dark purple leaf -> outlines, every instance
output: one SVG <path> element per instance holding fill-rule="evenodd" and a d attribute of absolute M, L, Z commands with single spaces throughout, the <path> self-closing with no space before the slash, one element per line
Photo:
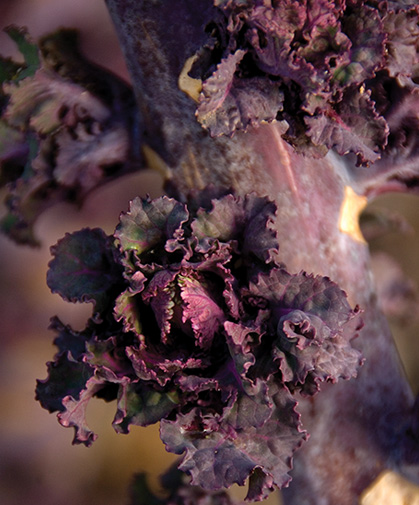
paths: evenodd
<path fill-rule="evenodd" d="M 267 198 L 261 198 L 253 194 L 246 196 L 244 204 L 246 220 L 246 225 L 244 233 L 243 250 L 243 254 L 252 254 L 264 262 L 269 264 L 274 258 L 278 250 L 278 243 L 273 225 L 276 213 L 276 205 Z"/>
<path fill-rule="evenodd" d="M 122 282 L 121 267 L 116 262 L 115 257 L 116 251 L 110 238 L 100 229 L 85 229 L 72 234 L 68 234 L 50 249 L 55 258 L 49 263 L 49 270 L 47 276 L 47 282 L 52 292 L 59 293 L 64 299 L 74 302 L 93 302 L 97 304 L 105 303 L 109 295 L 109 290 Z"/>
<path fill-rule="evenodd" d="M 227 340 L 237 373 L 244 376 L 250 367 L 255 364 L 255 357 L 252 353 L 254 347 L 255 347 L 260 343 L 261 331 L 255 328 L 251 328 L 229 321 L 225 321 L 224 326 L 227 336 Z"/>
<path fill-rule="evenodd" d="M 210 357 L 199 357 L 191 356 L 188 350 L 179 346 L 178 350 L 157 345 L 154 348 L 151 344 L 148 349 L 144 344 L 144 348 L 140 349 L 133 347 L 126 348 L 126 354 L 131 361 L 137 377 L 146 381 L 155 381 L 159 386 L 164 386 L 176 376 L 185 373 L 189 373 L 204 369 L 208 367 L 210 361 Z"/>
<path fill-rule="evenodd" d="M 342 86 L 359 85 L 369 78 L 373 77 L 376 70 L 379 70 L 384 65 L 385 57 L 385 42 L 387 38 L 379 12 L 362 2 L 359 7 L 354 9 L 349 15 L 345 15 L 342 19 L 342 30 L 349 38 L 351 42 L 348 53 L 348 60 L 341 65 L 337 65 L 333 72 L 333 82 Z M 374 36 L 370 36 L 373 32 Z"/>
<path fill-rule="evenodd" d="M 54 362 L 48 362 L 48 378 L 44 380 L 38 380 L 36 390 L 36 398 L 41 404 L 45 408 L 51 412 L 65 410 L 63 399 L 69 396 L 78 399 L 82 391 L 85 389 L 87 381 L 90 380 L 94 373 L 94 368 L 87 364 L 75 360 L 68 351 L 59 355 Z"/>
<path fill-rule="evenodd" d="M 129 377 L 119 377 L 109 368 L 103 366 L 96 368 L 94 375 L 87 380 L 84 388 L 76 398 L 70 395 L 64 397 L 62 401 L 64 409 L 59 412 L 58 419 L 61 425 L 65 427 L 73 427 L 75 432 L 73 444 L 83 444 L 88 447 L 96 440 L 97 435 L 92 432 L 88 426 L 86 419 L 86 410 L 91 399 L 95 396 L 99 396 L 108 386 L 113 385 L 120 388 L 129 382 Z"/>
<path fill-rule="evenodd" d="M 201 118 L 201 106 L 207 107 L 205 119 L 212 130 L 220 134 L 231 132 L 231 124 L 236 119 L 235 127 L 243 129 L 248 123 L 240 124 L 239 115 L 233 115 L 237 107 L 230 110 L 231 99 L 251 93 L 253 78 L 263 92 L 260 96 L 269 117 L 275 117 L 285 123 L 283 137 L 298 150 L 318 157 L 325 155 L 328 149 L 336 149 L 339 154 L 356 153 L 359 164 L 368 165 L 377 161 L 386 149 L 388 133 L 386 121 L 375 108 L 375 104 L 370 98 L 382 84 L 383 78 L 413 88 L 417 79 L 418 50 L 415 37 L 419 12 L 416 6 L 409 4 L 399 4 L 351 2 L 329 0 L 293 2 L 289 0 L 271 3 L 215 0 L 214 4 L 222 11 L 226 18 L 225 24 L 221 24 L 218 45 L 208 46 L 207 51 L 213 50 L 215 61 L 221 61 L 216 70 L 201 63 L 204 96 L 208 85 L 208 98 L 198 107 L 198 118 Z M 267 118 L 256 114 L 263 107 L 262 102 L 253 103 L 248 99 L 246 116 L 256 115 L 252 120 L 252 124 Z M 224 108 L 218 117 L 215 106 L 222 103 Z M 272 95 L 268 89 L 280 89 L 280 94 Z M 277 102 L 271 98 L 283 95 L 284 99 Z M 396 97 L 389 102 L 398 102 Z"/>
<path fill-rule="evenodd" d="M 89 337 L 85 332 L 79 332 L 72 329 L 69 325 L 65 325 L 60 321 L 58 317 L 53 317 L 49 328 L 57 332 L 58 334 L 53 343 L 57 346 L 60 354 L 63 354 L 69 352 L 71 356 L 74 360 L 79 361 L 86 351 L 86 344 Z"/>
<path fill-rule="evenodd" d="M 269 393 L 267 384 L 257 379 L 253 385 L 250 381 L 241 382 L 238 396 L 232 405 L 227 417 L 229 425 L 237 431 L 246 430 L 261 427 L 266 423 L 271 416 L 272 412 L 272 401 Z"/>
<path fill-rule="evenodd" d="M 156 272 L 141 295 L 142 300 L 147 303 L 152 307 L 156 321 L 160 329 L 161 333 L 162 342 L 166 343 L 170 332 L 172 319 L 174 314 L 174 309 L 177 303 L 179 306 L 179 300 L 174 299 L 179 297 L 176 288 L 177 279 L 178 272 L 174 270 L 161 270 Z"/>

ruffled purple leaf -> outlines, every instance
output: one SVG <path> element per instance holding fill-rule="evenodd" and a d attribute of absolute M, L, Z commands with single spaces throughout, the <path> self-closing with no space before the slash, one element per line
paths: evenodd
<path fill-rule="evenodd" d="M 245 130 L 250 126 L 255 126 L 264 121 L 271 121 L 275 119 L 278 111 L 282 110 L 283 94 L 280 89 L 280 83 L 257 77 L 253 77 L 245 79 L 236 78 L 235 74 L 238 70 L 239 65 L 247 51 L 238 50 L 221 61 L 216 70 L 204 83 L 199 99 L 199 103 L 197 111 L 197 118 L 204 128 L 208 129 L 212 136 L 230 135 L 236 130 Z"/>
<path fill-rule="evenodd" d="M 212 209 L 208 211 L 199 210 L 191 225 L 193 234 L 199 241 L 199 251 L 207 251 L 213 244 L 215 240 L 226 242 L 236 240 L 243 255 L 253 254 L 264 262 L 269 262 L 278 248 L 278 244 L 272 224 L 276 213 L 276 207 L 274 203 L 265 198 L 250 194 L 243 199 L 228 195 L 212 202 Z"/>
<path fill-rule="evenodd" d="M 73 302 L 93 302 L 97 305 L 105 304 L 109 296 L 109 291 L 121 282 L 121 268 L 116 261 L 116 251 L 110 238 L 100 229 L 85 229 L 67 235 L 50 249 L 55 258 L 49 263 L 49 269 L 47 275 L 47 282 L 52 292 L 60 294 L 65 300 Z"/>
<path fill-rule="evenodd" d="M 211 201 L 212 209 L 208 211 L 204 209 L 199 209 L 197 213 L 197 217 L 192 221 L 191 226 L 193 234 L 198 240 L 198 244 L 197 248 L 198 252 L 208 252 L 214 244 L 215 240 L 226 242 L 233 240 L 239 235 L 243 228 L 244 211 L 243 207 L 237 199 L 232 195 L 228 195 L 223 198 Z"/>
<path fill-rule="evenodd" d="M 51 321 L 49 329 L 53 330 L 58 334 L 54 340 L 54 345 L 57 346 L 59 355 L 69 352 L 71 356 L 74 360 L 78 361 L 82 358 L 86 351 L 86 345 L 89 338 L 88 334 L 84 331 L 79 332 L 74 330 L 68 325 L 64 325 L 56 315 Z"/>
<path fill-rule="evenodd" d="M 103 333 L 99 339 L 95 334 L 86 344 L 86 352 L 82 357 L 83 361 L 87 362 L 103 375 L 106 376 L 110 375 L 111 382 L 133 376 L 133 368 L 131 362 L 127 357 L 123 351 L 127 343 L 131 343 L 130 339 L 125 340 L 124 335 L 119 334 L 106 338 L 106 334 Z"/>
<path fill-rule="evenodd" d="M 388 34 L 387 47 L 387 67 L 390 76 L 396 77 L 399 83 L 403 85 L 413 85 L 412 78 L 417 77 L 419 70 L 419 49 L 418 45 L 419 33 L 419 9 L 417 5 L 406 11 L 399 10 L 395 11 L 389 11 L 384 18 L 384 25 Z"/>
<path fill-rule="evenodd" d="M 168 451 L 178 454 L 186 452 L 179 469 L 189 473 L 192 477 L 191 483 L 212 490 L 230 486 L 234 483 L 243 484 L 255 465 L 249 457 L 236 448 L 232 440 L 229 440 L 224 432 L 213 430 L 212 423 L 218 424 L 216 419 L 203 416 L 197 409 L 193 409 L 188 415 L 178 415 L 175 421 L 162 420 L 161 425 L 161 437 Z"/>
<path fill-rule="evenodd" d="M 333 79 L 335 87 L 338 82 L 342 86 L 359 85 L 367 79 L 373 77 L 375 72 L 381 69 L 385 61 L 385 44 L 387 37 L 380 14 L 377 10 L 363 3 L 358 7 L 351 10 L 348 9 L 349 15 L 345 15 L 342 19 L 342 31 L 346 33 L 350 40 L 350 45 L 348 49 L 348 60 L 341 65 L 337 65 L 333 72 Z"/>
<path fill-rule="evenodd" d="M 255 54 L 255 59 L 259 68 L 263 71 L 274 76 L 281 76 L 290 78 L 298 67 L 294 67 L 290 57 L 291 50 L 291 46 L 294 36 L 294 31 L 302 29 L 305 21 L 304 10 L 297 8 L 289 3 L 280 2 L 276 8 L 270 6 L 256 5 L 249 4 L 250 8 L 248 11 L 241 14 L 242 19 L 244 19 L 249 28 L 246 34 L 251 47 Z M 233 15 L 241 16 L 239 8 L 237 13 L 233 13 Z M 309 67 L 304 62 L 306 70 Z"/>
<path fill-rule="evenodd" d="M 288 472 L 291 468 L 292 454 L 300 445 L 305 435 L 299 429 L 299 417 L 294 411 L 295 403 L 286 391 L 277 391 L 273 397 L 275 408 L 270 418 L 260 427 L 248 427 L 244 430 L 234 430 L 234 414 L 230 420 L 228 413 L 224 418 L 195 409 L 187 414 L 180 415 L 173 421 L 163 420 L 161 424 L 161 437 L 169 451 L 179 454 L 186 453 L 178 469 L 191 474 L 193 484 L 212 490 L 230 486 L 234 483 L 242 485 L 255 469 L 259 469 L 267 477 L 263 484 L 251 480 L 250 484 L 256 484 L 257 490 L 251 486 L 247 495 L 253 499 L 260 499 L 272 490 L 272 484 L 282 488 L 290 479 Z M 213 428 L 218 425 L 218 431 Z"/>
<path fill-rule="evenodd" d="M 87 425 L 86 416 L 86 410 L 89 402 L 96 393 L 102 389 L 103 385 L 102 379 L 98 379 L 95 375 L 86 382 L 85 388 L 80 393 L 79 397 L 75 398 L 70 395 L 64 397 L 62 402 L 64 409 L 58 415 L 58 419 L 61 425 L 65 427 L 73 427 L 75 432 L 73 442 L 73 444 L 83 444 L 88 447 L 96 440 L 97 436 Z"/>
<path fill-rule="evenodd" d="M 310 373 L 310 385 L 306 392 L 315 392 L 318 388 L 312 389 L 312 381 L 335 381 L 339 378 L 348 379 L 355 376 L 362 361 L 360 353 L 352 347 L 350 343 L 362 325 L 359 315 L 359 309 L 352 310 L 347 301 L 346 294 L 334 283 L 325 277 L 314 277 L 306 274 L 292 275 L 283 270 L 276 269 L 267 274 L 261 274 L 255 284 L 251 284 L 250 293 L 254 296 L 262 296 L 269 301 L 271 312 L 269 323 L 272 332 L 276 331 L 278 336 L 273 348 L 274 359 L 279 361 L 283 381 L 298 385 L 303 384 Z"/>
<path fill-rule="evenodd" d="M 230 103 L 228 99 L 247 90 L 250 97 L 253 79 L 264 93 L 259 96 L 271 118 L 275 117 L 287 125 L 282 135 L 296 150 L 315 156 L 324 156 L 330 148 L 341 154 L 356 153 L 358 164 L 367 166 L 377 161 L 387 151 L 388 129 L 385 118 L 370 98 L 388 80 L 411 89 L 416 87 L 418 69 L 417 26 L 419 12 L 417 6 L 410 3 L 366 3 L 335 0 L 307 1 L 251 2 L 214 0 L 214 5 L 222 11 L 225 17 L 225 23 L 220 23 L 217 43 L 206 49 L 213 52 L 213 56 L 195 64 L 203 80 L 203 98 L 208 87 L 208 98 L 198 106 L 198 118 L 201 118 L 201 107 L 209 106 L 205 119 L 211 130 L 221 134 L 230 134 L 235 129 L 246 129 L 247 123 L 241 124 L 237 116 L 228 117 Z M 256 113 L 264 106 L 259 101 L 255 105 L 248 99 L 246 105 Z M 218 115 L 210 105 L 221 103 L 228 111 Z M 253 118 L 252 125 L 267 118 L 262 116 Z M 285 97 L 276 102 L 271 97 Z M 395 95 L 389 102 L 398 103 Z M 213 62 L 219 62 L 214 72 Z"/>
<path fill-rule="evenodd" d="M 105 366 L 98 366 L 93 376 L 87 380 L 84 388 L 76 398 L 70 395 L 66 396 L 63 401 L 64 410 L 60 411 L 57 417 L 61 425 L 65 427 L 73 427 L 75 432 L 73 444 L 83 444 L 88 447 L 96 440 L 97 435 L 92 432 L 89 427 L 86 420 L 86 410 L 91 399 L 95 396 L 100 396 L 106 399 L 106 389 L 112 386 L 119 390 L 125 386 L 131 380 L 125 376 L 119 377 L 109 368 Z M 117 410 L 116 418 L 119 419 L 121 412 Z"/>
<path fill-rule="evenodd" d="M 317 316 L 305 314 L 297 310 L 282 317 L 278 325 L 279 339 L 275 344 L 273 355 L 278 360 L 284 382 L 302 386 L 306 381 L 309 374 L 308 387 L 303 387 L 303 391 L 311 393 L 318 391 L 318 382 L 330 381 L 335 382 L 338 378 L 349 379 L 356 375 L 358 369 L 362 362 L 359 351 L 348 345 L 347 339 L 339 334 L 334 335 L 331 329 Z"/>
<path fill-rule="evenodd" d="M 251 351 L 260 344 L 261 330 L 255 328 L 247 327 L 241 324 L 236 323 L 229 321 L 225 321 L 224 326 L 226 333 L 226 338 L 236 371 L 244 377 L 250 367 L 255 364 L 256 357 Z"/>
<path fill-rule="evenodd" d="M 211 360 L 210 356 L 193 356 L 187 346 L 176 348 L 159 345 L 149 345 L 143 344 L 141 348 L 133 347 L 127 347 L 126 354 L 131 361 L 137 377 L 146 381 L 154 381 L 160 386 L 164 386 L 178 375 L 194 372 L 198 373 L 209 366 Z"/>
<path fill-rule="evenodd" d="M 220 109 L 225 116 L 227 113 L 231 116 L 224 117 L 224 129 L 228 132 L 234 131 L 235 127 L 234 122 L 239 120 L 237 110 L 231 111 L 231 105 L 230 103 L 232 99 L 229 95 L 233 82 L 234 75 L 240 62 L 247 52 L 240 50 L 227 56 L 217 67 L 217 69 L 209 79 L 205 82 L 199 99 L 200 103 L 197 110 L 197 117 L 199 122 L 205 127 L 210 129 L 210 125 L 214 120 L 214 116 L 220 116 Z M 215 136 L 217 134 L 214 129 L 211 133 Z M 221 130 L 218 134 L 224 133 Z"/>
<path fill-rule="evenodd" d="M 222 294 L 225 303 L 231 316 L 235 318 L 239 317 L 239 304 L 238 295 L 236 291 L 237 280 L 231 270 L 231 261 L 233 257 L 233 251 L 236 247 L 235 241 L 230 241 L 226 243 L 221 243 L 218 241 L 213 242 L 209 239 L 208 244 L 212 252 L 201 261 L 197 263 L 187 262 L 188 268 L 195 269 L 203 274 L 205 278 L 216 279 L 224 284 L 224 288 Z"/>
<path fill-rule="evenodd" d="M 149 251 L 158 245 L 164 244 L 168 241 L 181 239 L 183 235 L 182 225 L 188 220 L 189 215 L 186 206 L 175 200 L 164 196 L 155 200 L 136 198 L 131 202 L 129 212 L 121 214 L 120 223 L 116 230 L 115 235 L 124 251 L 134 251 L 139 254 Z"/>
<path fill-rule="evenodd" d="M 240 386 L 237 398 L 232 404 L 227 416 L 229 425 L 236 431 L 245 430 L 252 428 L 257 428 L 263 426 L 271 416 L 272 412 L 272 402 L 268 386 L 264 381 L 256 380 L 254 384 L 249 381 L 240 381 Z"/>
<path fill-rule="evenodd" d="M 246 196 L 244 204 L 246 217 L 243 246 L 243 254 L 251 254 L 266 263 L 270 263 L 274 259 L 279 247 L 273 225 L 275 219 L 276 209 L 276 205 L 267 198 L 262 198 L 252 194 Z"/>
<path fill-rule="evenodd" d="M 360 163 L 373 163 L 381 157 L 381 150 L 386 144 L 389 130 L 386 120 L 375 112 L 374 105 L 368 92 L 362 93 L 354 89 L 349 89 L 336 111 L 329 111 L 324 114 L 305 118 L 305 122 L 308 128 L 307 134 L 315 145 L 325 145 L 329 148 L 333 148 L 341 155 L 351 152 L 357 155 Z"/>

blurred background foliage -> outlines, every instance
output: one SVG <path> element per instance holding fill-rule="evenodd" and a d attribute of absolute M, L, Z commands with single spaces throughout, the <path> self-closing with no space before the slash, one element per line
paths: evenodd
<path fill-rule="evenodd" d="M 157 476 L 176 458 L 166 452 L 158 437 L 158 425 L 147 428 L 133 427 L 129 435 L 116 435 L 111 426 L 115 406 L 99 400 L 91 402 L 89 409 L 89 421 L 92 428 L 100 436 L 90 449 L 71 445 L 73 430 L 66 430 L 58 425 L 55 415 L 48 414 L 34 399 L 35 380 L 46 378 L 46 362 L 53 357 L 52 333 L 47 330 L 50 317 L 56 314 L 65 322 L 80 330 L 91 312 L 91 305 L 70 305 L 48 291 L 45 280 L 47 266 L 50 259 L 49 247 L 65 234 L 87 226 L 100 226 L 108 233 L 112 233 L 121 212 L 128 210 L 128 202 L 137 195 L 157 197 L 162 191 L 162 181 L 156 173 L 147 170 L 140 174 L 128 176 L 93 193 L 80 211 L 64 203 L 47 211 L 37 223 L 36 232 L 43 244 L 38 250 L 19 246 L 0 236 L 0 415 L 0 504 L 5 505 L 112 505 L 128 503 L 127 487 L 134 472 L 147 471 L 153 485 L 157 487 Z M 364 214 L 363 226 L 375 256 L 373 263 L 383 301 L 383 308 L 391 314 L 390 321 L 413 391 L 419 392 L 419 341 L 417 334 L 419 327 L 419 306 L 413 285 L 419 285 L 418 253 L 419 249 L 419 209 L 417 197 L 402 195 L 381 196 Z M 61 26 L 79 28 L 82 49 L 87 56 L 128 80 L 128 75 L 112 25 L 102 0 L 0 0 L 0 29 L 11 24 L 27 26 L 32 37 L 36 38 Z M 4 33 L 0 33 L 0 53 L 5 56 L 17 56 L 14 44 Z M 407 284 L 402 278 L 399 268 L 411 279 Z M 277 503 L 278 497 L 271 497 L 269 503 Z"/>

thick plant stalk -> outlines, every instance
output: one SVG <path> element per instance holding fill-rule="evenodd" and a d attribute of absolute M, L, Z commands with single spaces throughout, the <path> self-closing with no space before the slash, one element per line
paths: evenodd
<path fill-rule="evenodd" d="M 350 304 L 362 307 L 364 324 L 355 346 L 361 349 L 366 361 L 355 380 L 325 386 L 315 398 L 299 401 L 303 424 L 310 434 L 310 440 L 296 453 L 293 481 L 284 494 L 286 505 L 355 505 L 364 489 L 386 468 L 401 468 L 412 461 L 415 451 L 413 438 L 409 438 L 409 426 L 414 400 L 401 366 L 386 320 L 378 309 L 369 262 L 368 248 L 356 228 L 356 210 L 363 197 L 354 192 L 352 185 L 357 189 L 341 159 L 332 154 L 319 161 L 296 154 L 281 138 L 280 125 L 274 123 L 227 138 L 211 138 L 196 121 L 194 100 L 179 87 L 179 79 L 186 62 L 206 42 L 205 25 L 218 14 L 211 0 L 107 0 L 110 13 L 115 23 L 131 74 L 145 129 L 145 153 L 153 163 L 164 169 L 168 180 L 168 190 L 181 199 L 192 189 L 205 189 L 210 183 L 217 187 L 232 188 L 238 194 L 254 192 L 274 199 L 278 207 L 277 229 L 280 248 L 280 259 L 291 272 L 306 271 L 329 276 L 348 293 Z"/>

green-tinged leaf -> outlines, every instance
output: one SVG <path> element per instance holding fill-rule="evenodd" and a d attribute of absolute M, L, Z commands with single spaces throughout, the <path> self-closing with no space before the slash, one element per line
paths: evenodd
<path fill-rule="evenodd" d="M 8 35 L 16 44 L 25 61 L 25 66 L 19 74 L 18 79 L 20 80 L 26 77 L 33 75 L 40 65 L 40 58 L 38 48 L 36 44 L 30 41 L 28 34 L 26 29 L 13 26 L 8 26 L 5 30 Z"/>
<path fill-rule="evenodd" d="M 140 313 L 138 305 L 138 299 L 137 295 L 130 292 L 130 290 L 126 290 L 117 297 L 114 310 L 117 321 L 123 321 L 125 330 L 128 331 L 133 331 L 139 336 L 142 332 L 142 327 L 140 319 Z"/>
<path fill-rule="evenodd" d="M 245 212 L 242 201 L 230 194 L 220 199 L 214 199 L 212 202 L 212 209 L 208 211 L 201 209 L 197 212 L 197 216 L 192 222 L 191 226 L 194 234 L 203 244 L 210 239 L 215 239 L 226 242 L 235 239 L 243 229 L 245 218 Z"/>
<path fill-rule="evenodd" d="M 34 231 L 31 226 L 20 217 L 16 215 L 9 213 L 0 220 L 0 227 L 1 231 L 14 240 L 16 243 L 29 245 L 34 246 L 39 246 L 40 244 L 34 233 Z"/>
<path fill-rule="evenodd" d="M 119 241 L 123 250 L 128 251 L 132 250 L 139 254 L 149 251 L 158 245 L 164 244 L 167 240 L 181 238 L 182 236 L 182 226 L 187 220 L 189 215 L 186 206 L 175 200 L 164 196 L 155 200 L 136 198 L 131 202 L 129 211 L 121 216 L 120 223 L 116 229 L 115 236 Z"/>
<path fill-rule="evenodd" d="M 120 386 L 118 398 L 117 411 L 113 424 L 114 429 L 119 433 L 129 433 L 130 425 L 145 426 L 153 424 L 168 416 L 177 406 L 179 398 L 176 392 L 168 393 L 158 391 L 152 385 L 148 385 L 145 381 L 138 382 Z"/>

